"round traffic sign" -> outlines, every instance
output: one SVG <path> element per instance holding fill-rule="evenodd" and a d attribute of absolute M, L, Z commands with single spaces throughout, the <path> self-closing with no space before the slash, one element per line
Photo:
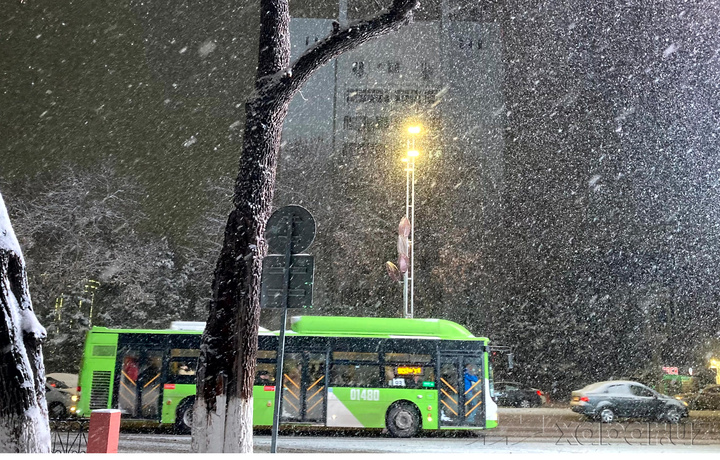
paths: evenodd
<path fill-rule="evenodd" d="M 272 214 L 268 221 L 265 234 L 268 244 L 269 254 L 281 254 L 285 253 L 287 246 L 288 227 L 292 224 L 291 253 L 296 254 L 303 252 L 311 245 L 314 239 L 316 231 L 316 226 L 314 218 L 307 209 L 297 205 L 288 205 L 277 210 Z"/>

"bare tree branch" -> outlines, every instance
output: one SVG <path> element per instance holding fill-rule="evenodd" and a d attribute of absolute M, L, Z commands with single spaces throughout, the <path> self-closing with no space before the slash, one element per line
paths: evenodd
<path fill-rule="evenodd" d="M 354 22 L 344 27 L 335 22 L 329 35 L 316 43 L 293 62 L 289 67 L 271 75 L 262 76 L 258 82 L 259 97 L 267 96 L 276 100 L 279 105 L 292 98 L 296 92 L 300 89 L 312 74 L 316 70 L 341 54 L 375 38 L 396 30 L 412 22 L 414 9 L 419 5 L 419 0 L 394 0 L 389 10 L 385 10 L 374 17 Z"/>

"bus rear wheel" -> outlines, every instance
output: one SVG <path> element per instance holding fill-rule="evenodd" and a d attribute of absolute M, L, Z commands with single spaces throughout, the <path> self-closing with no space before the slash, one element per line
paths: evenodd
<path fill-rule="evenodd" d="M 186 434 L 191 432 L 192 427 L 192 423 L 194 402 L 194 398 L 187 398 L 181 402 L 176 411 L 175 431 L 178 433 L 182 433 Z"/>
<path fill-rule="evenodd" d="M 420 428 L 420 415 L 417 410 L 412 404 L 405 402 L 399 402 L 392 405 L 387 412 L 386 421 L 386 425 L 392 436 L 400 438 L 412 437 L 416 434 Z"/>

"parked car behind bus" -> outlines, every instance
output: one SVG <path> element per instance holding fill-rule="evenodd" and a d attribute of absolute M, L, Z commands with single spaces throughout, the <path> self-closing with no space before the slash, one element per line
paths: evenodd
<path fill-rule="evenodd" d="M 546 400 L 542 391 L 535 389 L 523 384 L 515 382 L 496 382 L 494 388 L 496 401 L 499 406 L 526 407 L 536 407 L 542 405 Z"/>
<path fill-rule="evenodd" d="M 596 418 L 605 423 L 611 423 L 619 417 L 665 420 L 670 423 L 677 423 L 684 417 L 688 417 L 688 410 L 687 403 L 659 393 L 638 382 L 628 381 L 604 381 L 589 385 L 579 390 L 573 391 L 570 404 L 573 411 L 590 417 Z"/>
<path fill-rule="evenodd" d="M 78 400 L 77 391 L 77 374 L 55 373 L 51 373 L 46 376 L 46 396 L 49 415 L 51 419 L 65 419 L 75 415 Z"/>
<path fill-rule="evenodd" d="M 52 385 L 46 382 L 46 397 L 49 416 L 50 419 L 67 419 L 70 415 L 74 413 L 75 403 L 72 399 L 72 395 L 52 386 Z"/>

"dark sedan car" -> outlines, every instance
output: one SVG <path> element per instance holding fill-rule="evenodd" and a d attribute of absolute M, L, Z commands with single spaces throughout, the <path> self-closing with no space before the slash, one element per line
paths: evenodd
<path fill-rule="evenodd" d="M 496 403 L 500 406 L 529 407 L 533 407 L 540 406 L 543 402 L 543 395 L 541 391 L 516 382 L 505 382 L 501 381 L 494 384 L 494 390 Z"/>
<path fill-rule="evenodd" d="M 687 403 L 659 393 L 642 384 L 631 381 L 605 381 L 589 385 L 580 390 L 573 391 L 570 404 L 573 411 L 587 416 L 600 419 L 604 423 L 611 423 L 619 417 L 664 420 L 670 423 L 678 423 L 682 417 L 688 417 Z"/>
<path fill-rule="evenodd" d="M 711 385 L 708 385 L 696 392 L 692 392 L 675 395 L 676 399 L 686 402 L 691 410 L 720 410 L 720 385 L 715 384 Z"/>

